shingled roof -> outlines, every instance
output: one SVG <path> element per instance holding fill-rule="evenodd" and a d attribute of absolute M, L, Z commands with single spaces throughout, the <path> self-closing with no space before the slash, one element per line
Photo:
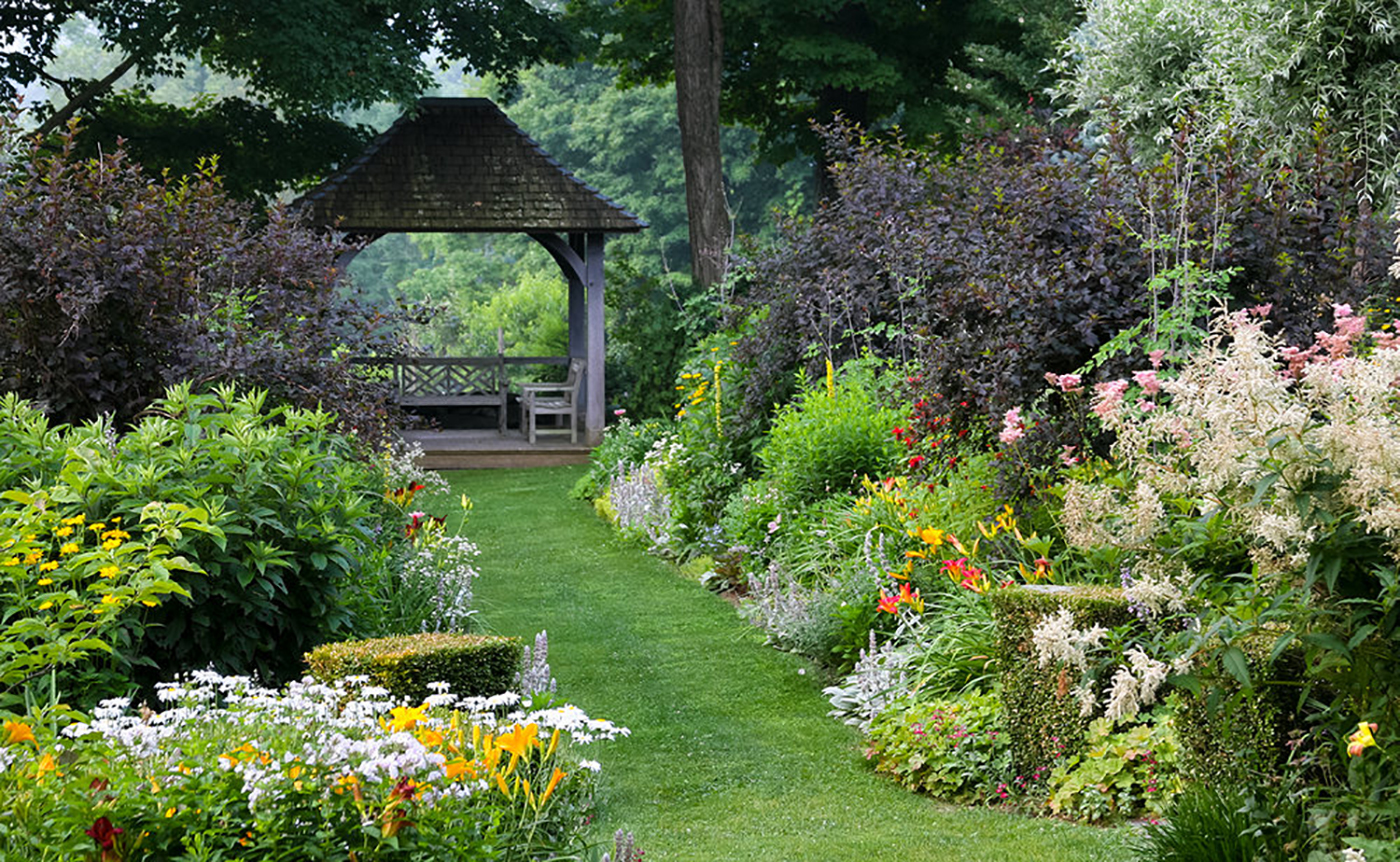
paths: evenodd
<path fill-rule="evenodd" d="M 426 98 L 419 101 L 417 113 L 400 118 L 351 163 L 293 203 L 293 208 L 308 210 L 314 223 L 333 224 L 351 234 L 378 234 L 404 232 L 483 232 L 634 233 L 648 225 L 575 177 L 540 148 L 490 100 L 478 98 Z"/>

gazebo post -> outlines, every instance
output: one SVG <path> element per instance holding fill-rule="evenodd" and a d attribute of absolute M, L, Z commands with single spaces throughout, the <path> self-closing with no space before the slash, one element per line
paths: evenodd
<path fill-rule="evenodd" d="M 584 257 L 587 304 L 587 349 L 585 423 L 588 444 L 593 447 L 601 444 L 605 422 L 605 372 L 604 259 L 605 234 L 589 232 L 586 239 L 586 252 Z"/>
<path fill-rule="evenodd" d="M 564 272 L 568 288 L 568 357 L 573 358 L 587 358 L 587 329 L 585 273 L 560 261 L 561 268 Z M 587 253 L 584 234 L 574 233 L 569 235 L 569 246 L 580 261 L 584 260 Z"/>

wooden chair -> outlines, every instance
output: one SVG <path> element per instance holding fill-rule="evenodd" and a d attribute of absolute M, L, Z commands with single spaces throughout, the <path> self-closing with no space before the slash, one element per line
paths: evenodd
<path fill-rule="evenodd" d="M 537 416 L 543 415 L 569 416 L 571 443 L 577 443 L 579 426 L 579 392 L 586 363 L 582 358 L 571 358 L 566 379 L 563 383 L 521 383 L 522 426 L 526 431 L 530 445 L 536 444 Z"/>

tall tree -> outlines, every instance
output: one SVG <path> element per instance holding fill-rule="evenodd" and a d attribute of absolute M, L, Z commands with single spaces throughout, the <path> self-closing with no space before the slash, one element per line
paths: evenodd
<path fill-rule="evenodd" d="M 951 134 L 970 122 L 972 112 L 1020 110 L 1043 83 L 1038 74 L 1052 40 L 1041 38 L 1041 31 L 1055 32 L 1077 16 L 1074 0 L 945 0 L 936 4 L 913 0 L 722 0 L 724 43 L 721 119 L 758 130 L 762 154 L 781 161 L 800 153 L 820 163 L 825 155 L 811 124 L 828 121 L 838 114 L 865 127 L 895 124 L 917 140 L 933 133 Z M 596 53 L 602 62 L 618 67 L 623 85 L 664 82 L 674 76 L 674 0 L 570 0 L 569 13 L 584 34 L 597 38 Z"/>
<path fill-rule="evenodd" d="M 730 236 L 728 210 L 725 195 L 720 138 L 721 79 L 723 68 L 723 26 L 720 0 L 675 0 L 673 17 L 674 53 L 677 111 L 685 176 L 692 270 L 696 286 L 705 291 L 723 279 L 725 258 Z"/>
<path fill-rule="evenodd" d="M 259 0 L 49 0 L 42 14 L 31 12 L 27 0 L 13 0 L 0 6 L 0 23 L 10 25 L 9 45 L 31 45 L 32 52 L 0 54 L 0 78 L 17 89 L 41 79 L 58 88 L 66 97 L 44 116 L 40 132 L 56 131 L 74 116 L 104 112 L 108 133 L 122 134 L 122 119 L 148 121 L 158 112 L 129 100 L 112 110 L 112 90 L 128 71 L 146 77 L 180 71 L 191 58 L 198 58 L 206 67 L 242 80 L 248 97 L 243 104 L 273 109 L 259 114 L 243 106 L 219 115 L 209 104 L 196 106 L 184 117 L 200 137 L 198 122 L 216 126 L 230 115 L 268 122 L 248 130 L 246 137 L 274 141 L 286 131 L 272 120 L 299 126 L 330 120 L 341 109 L 366 107 L 380 101 L 410 102 L 431 83 L 430 65 L 462 61 L 475 70 L 512 78 L 519 69 L 538 59 L 570 52 L 571 39 L 559 16 L 526 0 L 396 0 Z M 79 15 L 93 27 L 115 59 L 111 67 L 83 78 L 60 78 L 47 72 L 41 60 L 51 57 L 61 27 Z M 181 117 L 166 111 L 159 121 L 179 126 Z"/>

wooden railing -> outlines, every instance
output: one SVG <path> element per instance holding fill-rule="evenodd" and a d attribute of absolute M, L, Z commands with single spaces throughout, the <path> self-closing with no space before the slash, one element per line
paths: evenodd
<path fill-rule="evenodd" d="M 505 431 L 510 380 L 508 371 L 509 367 L 548 365 L 568 365 L 569 357 L 498 357 L 361 357 L 350 360 L 355 364 L 381 370 L 385 374 L 399 404 L 408 407 L 431 406 L 475 406 L 494 407 L 498 409 L 500 431 Z"/>

